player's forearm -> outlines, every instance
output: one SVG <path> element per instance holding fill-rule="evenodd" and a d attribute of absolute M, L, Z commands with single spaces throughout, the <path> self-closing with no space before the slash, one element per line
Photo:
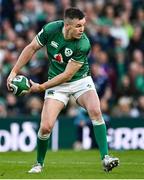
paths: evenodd
<path fill-rule="evenodd" d="M 27 64 L 27 63 L 32 57 L 36 51 L 34 48 L 29 45 L 25 47 L 19 57 L 18 60 L 12 70 L 12 72 L 16 73 L 17 74 L 24 65 Z"/>
<path fill-rule="evenodd" d="M 43 91 L 47 89 L 61 84 L 66 82 L 72 78 L 72 76 L 66 74 L 66 73 L 62 73 L 52 79 L 47 81 L 48 82 L 46 82 L 42 84 L 40 84 L 40 90 Z"/>
<path fill-rule="evenodd" d="M 82 66 L 82 64 L 80 63 L 78 63 L 74 61 L 69 61 L 68 65 L 66 67 L 65 71 L 62 73 L 58 75 L 52 79 L 44 83 L 39 86 L 41 91 L 43 91 L 49 88 L 59 85 L 68 81 L 71 80 L 74 75 Z"/>

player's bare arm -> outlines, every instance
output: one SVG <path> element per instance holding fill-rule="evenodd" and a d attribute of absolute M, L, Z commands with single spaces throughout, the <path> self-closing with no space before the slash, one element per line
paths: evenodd
<path fill-rule="evenodd" d="M 30 60 L 35 53 L 35 52 L 41 48 L 43 47 L 39 45 L 35 37 L 30 44 L 25 47 L 19 57 L 17 62 L 13 68 L 10 74 L 7 79 L 7 86 L 10 91 L 10 84 L 11 82 L 18 73 L 23 66 Z"/>
<path fill-rule="evenodd" d="M 44 84 L 35 83 L 32 81 L 30 81 L 32 85 L 30 91 L 31 92 L 38 92 L 43 91 L 47 89 L 58 85 L 66 82 L 70 80 L 71 80 L 71 79 L 78 70 L 82 67 L 83 63 L 80 63 L 73 60 L 70 60 L 66 67 L 65 71 L 62 73 L 58 75 L 52 79 L 47 81 L 48 82 L 42 83 Z"/>

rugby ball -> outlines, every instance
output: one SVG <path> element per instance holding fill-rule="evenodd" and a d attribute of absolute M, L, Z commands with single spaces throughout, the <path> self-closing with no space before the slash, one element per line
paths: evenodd
<path fill-rule="evenodd" d="M 30 84 L 28 78 L 22 75 L 17 75 L 12 81 L 10 85 L 11 89 L 11 90 L 13 93 L 14 94 L 17 96 L 23 95 L 24 93 L 28 92 L 28 91 L 30 88 Z"/>

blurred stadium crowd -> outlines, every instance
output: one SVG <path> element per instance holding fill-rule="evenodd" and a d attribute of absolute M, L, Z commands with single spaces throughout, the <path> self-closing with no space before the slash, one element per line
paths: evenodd
<path fill-rule="evenodd" d="M 102 111 L 104 115 L 111 116 L 115 116 L 119 117 L 124 116 L 138 117 L 144 115 L 144 0 L 71 0 L 50 0 L 0 0 L 0 72 L 0 117 L 13 116 L 17 116 L 22 114 L 29 115 L 40 115 L 43 101 L 43 94 L 33 94 L 26 96 L 17 98 L 11 93 L 7 91 L 6 84 L 7 77 L 11 69 L 16 62 L 20 53 L 23 49 L 35 36 L 41 29 L 43 25 L 51 21 L 62 19 L 64 10 L 68 7 L 73 6 L 78 7 L 86 13 L 87 22 L 86 31 L 92 45 L 92 49 L 89 55 L 89 62 L 94 82 L 100 98 Z M 43 82 L 47 80 L 47 71 L 49 66 L 45 50 L 44 48 L 36 54 L 20 73 L 37 82 Z M 68 106 L 63 113 L 73 116 L 77 113 L 77 105 L 71 100 Z"/>

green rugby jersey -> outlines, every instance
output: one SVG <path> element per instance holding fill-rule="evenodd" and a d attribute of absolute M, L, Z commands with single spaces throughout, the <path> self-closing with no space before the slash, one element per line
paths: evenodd
<path fill-rule="evenodd" d="M 82 67 L 75 74 L 69 82 L 75 81 L 80 79 L 89 75 L 90 73 L 87 57 L 88 54 L 90 49 L 90 42 L 84 32 L 82 36 L 80 39 L 70 40 L 68 40 L 64 39 L 64 35 L 63 35 L 62 31 L 64 24 L 64 23 L 61 19 L 60 21 L 56 21 L 46 24 L 42 29 L 37 35 L 36 38 L 38 42 L 41 46 L 46 46 L 48 57 L 49 61 L 50 59 L 50 64 L 48 74 L 48 79 L 51 79 L 64 71 L 69 60 L 72 59 L 81 63 L 83 63 Z"/>

